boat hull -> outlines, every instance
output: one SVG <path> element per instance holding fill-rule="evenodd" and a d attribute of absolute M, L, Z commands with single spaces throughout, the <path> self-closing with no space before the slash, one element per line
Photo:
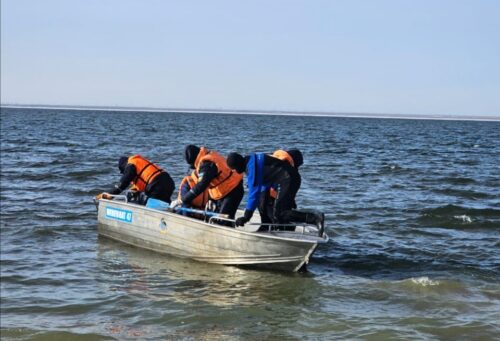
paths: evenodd
<path fill-rule="evenodd" d="M 151 209 L 138 205 L 122 202 L 107 200 L 100 200 L 98 208 L 98 234 L 125 243 L 157 252 L 204 262 L 228 265 L 242 265 L 288 271 L 297 271 L 309 262 L 310 257 L 320 243 L 327 242 L 328 236 L 320 237 L 292 232 L 250 232 L 208 223 L 192 218 L 169 212 Z"/>

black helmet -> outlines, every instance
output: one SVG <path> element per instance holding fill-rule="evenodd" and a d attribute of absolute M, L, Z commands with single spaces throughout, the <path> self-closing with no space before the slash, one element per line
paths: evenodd
<path fill-rule="evenodd" d="M 226 160 L 228 167 L 235 170 L 239 173 L 243 173 L 245 170 L 245 160 L 242 155 L 239 154 L 235 152 L 231 152 L 233 153 L 229 153 Z"/>
<path fill-rule="evenodd" d="M 128 157 L 124 156 L 121 156 L 119 159 L 118 163 L 118 167 L 121 173 L 123 174 L 126 167 L 128 163 Z"/>
<path fill-rule="evenodd" d="M 299 168 L 303 163 L 303 156 L 299 149 L 292 149 L 290 150 L 287 151 L 287 152 L 292 158 L 293 159 L 295 168 Z"/>
<path fill-rule="evenodd" d="M 194 168 L 194 163 L 200 151 L 200 148 L 194 145 L 187 145 L 185 148 L 185 159 L 188 164 L 193 168 Z"/>

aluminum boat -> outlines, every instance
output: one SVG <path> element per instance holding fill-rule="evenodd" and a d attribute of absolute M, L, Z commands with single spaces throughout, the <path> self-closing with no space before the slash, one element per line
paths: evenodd
<path fill-rule="evenodd" d="M 197 261 L 227 265 L 246 266 L 288 271 L 298 271 L 306 266 L 319 244 L 327 243 L 329 239 L 322 226 L 294 225 L 293 231 L 278 231 L 269 229 L 259 232 L 260 220 L 257 211 L 249 224 L 236 228 L 224 226 L 219 223 L 224 219 L 216 215 L 203 219 L 199 219 L 162 209 L 155 209 L 133 203 L 127 201 L 126 196 L 116 196 L 112 199 L 101 199 L 96 202 L 98 213 L 98 231 L 99 235 L 142 248 L 178 257 L 189 258 Z M 244 212 L 239 210 L 237 216 L 241 216 Z"/>

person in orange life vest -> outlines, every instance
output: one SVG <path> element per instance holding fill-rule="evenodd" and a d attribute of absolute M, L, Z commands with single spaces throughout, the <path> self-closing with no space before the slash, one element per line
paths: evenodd
<path fill-rule="evenodd" d="M 195 187 L 199 180 L 196 170 L 192 170 L 191 174 L 185 176 L 181 182 L 179 189 L 178 196 L 177 200 L 181 200 L 183 196 L 185 196 L 191 189 Z M 183 203 L 182 207 L 189 207 L 197 209 L 201 209 L 204 210 L 209 198 L 208 187 L 200 194 L 191 201 L 190 204 Z"/>
<path fill-rule="evenodd" d="M 244 192 L 242 180 L 243 176 L 232 170 L 227 166 L 226 161 L 221 155 L 214 151 L 206 148 L 193 145 L 188 145 L 185 149 L 185 160 L 197 173 L 199 178 L 198 183 L 179 199 L 177 204 L 190 204 L 194 199 L 208 188 L 209 196 L 211 200 L 215 202 L 216 208 L 216 212 L 228 215 L 230 219 L 234 219 L 235 214 L 242 199 Z"/>
<path fill-rule="evenodd" d="M 271 223 L 272 221 L 273 211 L 275 200 L 277 196 L 277 190 L 271 185 L 270 191 L 262 191 L 261 196 L 259 202 L 259 212 L 261 219 L 261 223 Z M 271 156 L 287 162 L 290 166 L 294 167 L 297 171 L 297 177 L 294 178 L 296 183 L 297 191 L 300 189 L 301 181 L 301 177 L 299 171 L 298 173 L 299 168 L 303 163 L 303 156 L 299 149 L 291 149 L 287 151 L 283 150 L 276 150 Z M 292 207 L 294 209 L 298 208 L 297 207 L 294 197 Z M 267 229 L 267 226 L 263 226 L 263 230 Z"/>
<path fill-rule="evenodd" d="M 236 219 L 235 226 L 242 226 L 251 219 L 253 213 L 258 206 L 262 191 L 268 191 L 271 186 L 276 186 L 278 193 L 274 206 L 272 215 L 273 223 L 284 224 L 291 222 L 303 222 L 313 224 L 322 224 L 324 219 L 324 214 L 307 213 L 295 210 L 293 208 L 295 196 L 297 192 L 299 183 L 297 170 L 287 162 L 262 153 L 253 153 L 244 157 L 237 153 L 230 153 L 227 158 L 227 163 L 230 168 L 236 170 L 239 174 L 246 172 L 248 179 L 247 183 L 249 190 L 244 216 Z"/>
<path fill-rule="evenodd" d="M 146 198 L 139 199 L 139 204 L 146 204 L 147 197 L 158 199 L 170 203 L 172 194 L 174 190 L 175 185 L 169 174 L 158 166 L 137 154 L 130 157 L 123 156 L 119 158 L 118 167 L 122 175 L 118 184 L 107 193 L 114 194 L 118 194 L 125 190 L 132 184 L 134 190 L 145 194 Z"/>

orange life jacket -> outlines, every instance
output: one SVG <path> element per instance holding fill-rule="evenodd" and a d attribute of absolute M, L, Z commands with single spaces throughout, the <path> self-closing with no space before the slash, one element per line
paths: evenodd
<path fill-rule="evenodd" d="M 182 180 L 179 188 L 178 199 L 180 200 L 182 195 L 181 194 L 182 187 L 183 187 L 185 183 L 188 183 L 190 189 L 194 187 L 198 182 L 198 177 L 196 171 L 194 171 L 189 175 L 185 176 Z M 208 189 L 206 189 L 203 193 L 199 194 L 191 203 L 192 206 L 196 208 L 203 209 L 205 208 L 206 202 L 207 204 L 209 198 Z"/>
<path fill-rule="evenodd" d="M 199 174 L 199 168 L 202 162 L 207 161 L 213 162 L 216 166 L 218 170 L 218 176 L 211 180 L 208 189 L 210 197 L 214 200 L 219 200 L 228 194 L 242 181 L 243 175 L 236 172 L 228 167 L 225 158 L 216 152 L 214 151 L 210 151 L 204 147 L 202 147 L 194 163 L 195 167 Z"/>
<path fill-rule="evenodd" d="M 272 155 L 272 157 L 274 157 L 284 161 L 286 161 L 293 167 L 294 167 L 294 163 L 293 159 L 286 151 L 282 150 L 276 150 Z"/>
<path fill-rule="evenodd" d="M 294 167 L 294 163 L 293 159 L 286 151 L 282 150 L 276 150 L 272 155 L 272 157 L 274 157 L 284 161 L 286 161 L 293 167 Z M 270 190 L 270 197 L 276 199 L 277 197 L 277 192 L 275 189 L 271 187 Z"/>
<path fill-rule="evenodd" d="M 142 157 L 142 156 L 138 154 L 128 158 L 128 163 L 134 165 L 136 169 L 137 176 L 133 181 L 133 188 L 138 191 L 145 191 L 147 185 L 157 176 L 163 171 L 161 168 Z"/>

